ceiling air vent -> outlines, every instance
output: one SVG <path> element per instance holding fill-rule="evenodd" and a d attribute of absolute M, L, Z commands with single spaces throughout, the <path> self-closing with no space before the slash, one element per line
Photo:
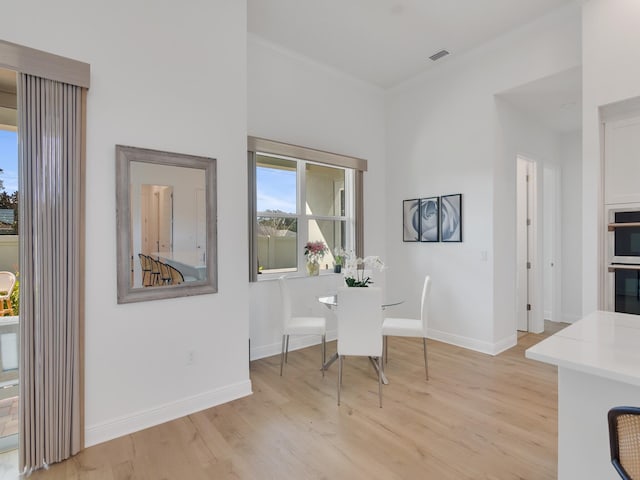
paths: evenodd
<path fill-rule="evenodd" d="M 432 61 L 435 61 L 450 54 L 448 51 L 443 49 L 429 57 Z"/>

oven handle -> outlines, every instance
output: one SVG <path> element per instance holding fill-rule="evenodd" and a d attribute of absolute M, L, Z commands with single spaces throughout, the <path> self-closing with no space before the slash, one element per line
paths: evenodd
<path fill-rule="evenodd" d="M 609 265 L 608 270 L 610 272 L 614 272 L 617 270 L 640 270 L 640 265 L 630 265 L 616 264 L 613 264 Z"/>

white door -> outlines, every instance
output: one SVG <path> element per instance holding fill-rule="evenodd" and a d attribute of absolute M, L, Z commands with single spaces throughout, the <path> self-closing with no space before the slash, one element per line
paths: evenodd
<path fill-rule="evenodd" d="M 204 254 L 206 250 L 206 193 L 204 189 L 196 189 L 196 249 L 199 255 L 204 259 Z"/>
<path fill-rule="evenodd" d="M 173 188 L 169 186 L 151 185 L 143 185 L 141 187 L 141 218 L 142 226 L 141 230 L 142 240 L 142 252 L 148 254 L 159 252 L 172 251 L 173 233 Z"/>
<path fill-rule="evenodd" d="M 544 320 L 562 321 L 561 308 L 561 263 L 560 259 L 561 249 L 561 217 L 560 170 L 554 166 L 545 166 L 543 178 L 543 274 L 543 292 Z"/>
<path fill-rule="evenodd" d="M 164 186 L 158 188 L 158 239 L 159 247 L 158 251 L 165 252 L 173 252 L 173 187 Z"/>
<path fill-rule="evenodd" d="M 517 163 L 517 229 L 517 298 L 517 329 L 521 331 L 528 331 L 529 318 L 528 311 L 529 300 L 528 295 L 528 271 L 527 267 L 528 259 L 528 230 L 527 226 L 528 214 L 528 192 L 527 179 L 529 166 L 529 162 L 519 157 L 518 156 Z"/>
<path fill-rule="evenodd" d="M 536 162 L 519 155 L 517 159 L 516 177 L 517 195 L 516 204 L 517 219 L 516 224 L 517 290 L 517 329 L 523 331 L 542 332 L 544 328 L 542 297 L 542 277 L 538 263 L 538 245 L 541 240 L 539 236 L 540 231 L 538 227 L 539 219 L 537 213 L 543 209 L 537 205 L 538 199 L 537 191 L 538 187 Z"/>

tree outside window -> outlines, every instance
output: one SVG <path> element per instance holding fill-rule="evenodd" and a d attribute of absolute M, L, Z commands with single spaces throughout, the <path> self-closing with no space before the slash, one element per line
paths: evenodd
<path fill-rule="evenodd" d="M 0 235 L 18 235 L 18 201 L 17 178 L 17 132 L 9 130 L 0 130 Z"/>

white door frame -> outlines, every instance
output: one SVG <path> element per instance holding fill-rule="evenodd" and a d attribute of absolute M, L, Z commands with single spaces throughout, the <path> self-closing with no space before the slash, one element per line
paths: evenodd
<path fill-rule="evenodd" d="M 517 330 L 541 333 L 544 329 L 544 321 L 542 300 L 543 274 L 542 255 L 539 255 L 539 248 L 542 244 L 542 236 L 541 213 L 543 209 L 541 204 L 542 198 L 538 193 L 539 187 L 538 181 L 540 165 L 534 160 L 518 153 L 517 158 L 516 179 L 517 201 L 516 237 L 517 293 Z"/>

